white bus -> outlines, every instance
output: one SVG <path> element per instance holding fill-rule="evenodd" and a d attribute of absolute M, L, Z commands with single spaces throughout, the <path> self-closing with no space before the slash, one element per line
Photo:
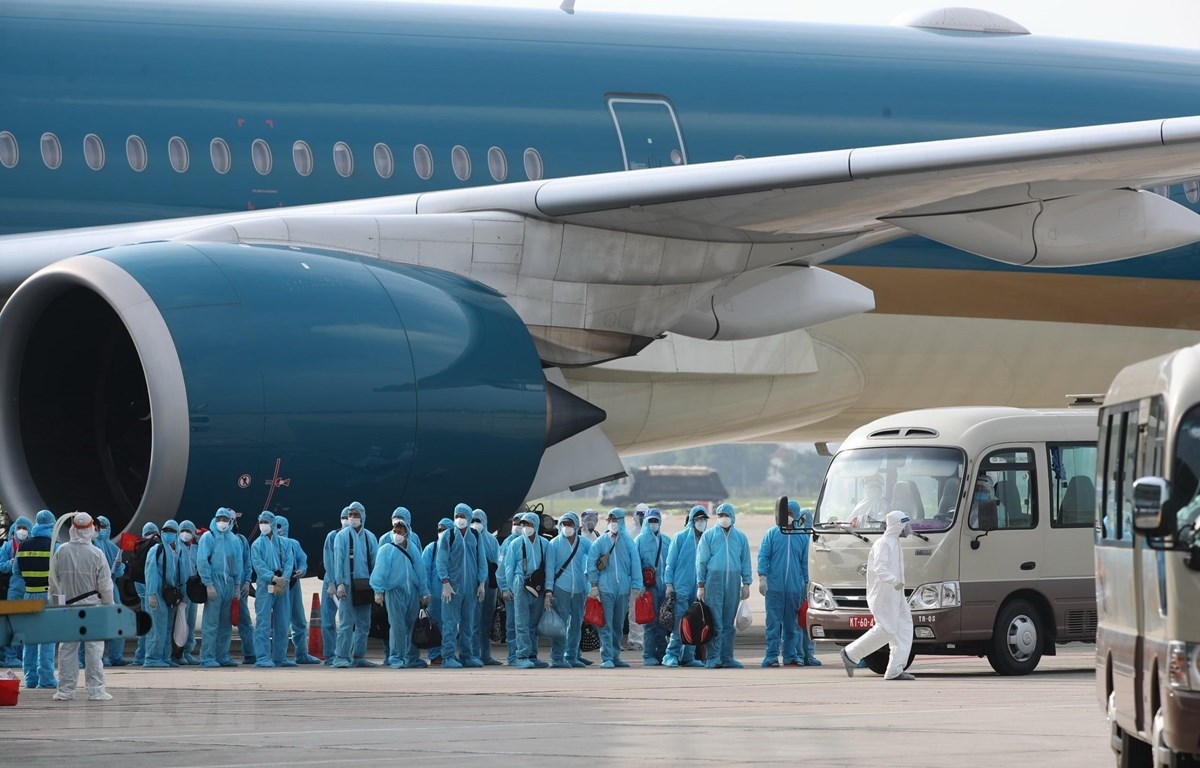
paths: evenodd
<path fill-rule="evenodd" d="M 1101 515 L 1097 521 L 1095 554 L 1099 616 L 1096 659 L 1098 699 L 1109 718 L 1113 748 L 1120 766 L 1200 766 L 1200 464 L 1200 347 L 1193 347 L 1127 367 L 1113 381 L 1100 414 L 1100 456 L 1098 470 Z"/>
<path fill-rule="evenodd" d="M 861 635 L 873 623 L 864 598 L 867 553 L 888 511 L 901 509 L 911 518 L 914 535 L 902 540 L 907 594 L 914 621 L 913 654 L 985 655 L 999 675 L 1027 675 L 1062 642 L 1093 642 L 1097 620 L 1092 549 L 1095 512 L 1096 411 L 1092 409 L 1040 410 L 994 407 L 925 409 L 886 417 L 856 430 L 840 447 L 828 469 L 815 512 L 815 541 L 810 550 L 809 628 L 814 639 L 846 644 Z M 880 674 L 887 666 L 887 648 L 867 657 L 868 667 Z"/>

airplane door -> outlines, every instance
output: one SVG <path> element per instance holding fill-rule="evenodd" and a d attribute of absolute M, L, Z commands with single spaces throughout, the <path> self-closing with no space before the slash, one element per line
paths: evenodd
<path fill-rule="evenodd" d="M 607 98 L 616 129 L 625 169 L 629 170 L 687 164 L 687 158 L 680 126 L 671 104 L 664 96 L 616 96 Z"/>

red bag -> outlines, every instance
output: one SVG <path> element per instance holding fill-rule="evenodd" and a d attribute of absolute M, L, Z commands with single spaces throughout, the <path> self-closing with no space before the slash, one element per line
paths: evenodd
<path fill-rule="evenodd" d="M 650 567 L 643 567 L 642 571 L 643 585 L 647 590 L 656 586 L 656 572 L 654 568 Z"/>
<path fill-rule="evenodd" d="M 584 623 L 592 625 L 598 628 L 605 626 L 604 612 L 602 604 L 598 598 L 590 597 L 586 599 L 584 615 Z"/>
<path fill-rule="evenodd" d="M 808 629 L 807 616 L 809 604 L 807 600 L 804 600 L 801 604 L 798 613 L 798 623 L 800 628 L 806 630 Z"/>
<path fill-rule="evenodd" d="M 649 592 L 645 591 L 637 599 L 635 603 L 635 620 L 638 625 L 647 625 L 655 622 L 656 618 L 653 603 L 653 595 Z"/>

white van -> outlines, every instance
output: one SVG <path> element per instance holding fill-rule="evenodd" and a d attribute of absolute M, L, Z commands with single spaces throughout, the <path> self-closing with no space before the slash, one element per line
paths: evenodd
<path fill-rule="evenodd" d="M 847 644 L 873 625 L 865 600 L 866 559 L 871 543 L 882 533 L 884 515 L 899 509 L 910 516 L 914 535 L 902 540 L 908 596 L 914 623 L 913 654 L 985 655 L 1000 675 L 1026 675 L 1061 642 L 1095 640 L 1097 618 L 1093 557 L 1097 415 L 1094 409 L 1036 410 L 996 407 L 966 407 L 913 411 L 882 418 L 855 431 L 840 447 L 828 469 L 815 512 L 814 544 L 810 549 L 809 628 L 813 639 Z M 887 666 L 887 648 L 867 657 L 868 667 L 880 674 Z"/>

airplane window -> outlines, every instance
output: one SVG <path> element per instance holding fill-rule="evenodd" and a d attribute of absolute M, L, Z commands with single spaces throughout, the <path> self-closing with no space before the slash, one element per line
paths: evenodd
<path fill-rule="evenodd" d="M 188 147 L 185 141 L 181 137 L 175 136 L 170 139 L 168 145 L 169 160 L 172 167 L 177 173 L 183 173 L 187 171 L 190 164 L 190 155 Z"/>
<path fill-rule="evenodd" d="M 40 145 L 42 158 L 47 168 L 52 169 L 56 169 L 60 167 L 62 162 L 62 150 L 60 142 L 55 134 L 47 132 L 42 135 Z"/>
<path fill-rule="evenodd" d="M 431 151 L 426 145 L 420 144 L 414 147 L 413 154 L 413 161 L 415 171 L 420 178 L 424 180 L 430 179 L 434 172 L 433 159 Z"/>
<path fill-rule="evenodd" d="M 380 178 L 390 178 L 394 172 L 394 161 L 392 152 L 386 144 L 381 143 L 377 143 L 374 148 L 374 157 L 375 167 Z"/>
<path fill-rule="evenodd" d="M 452 168 L 456 176 L 460 180 L 468 180 L 472 175 L 471 160 L 468 151 L 462 145 L 455 145 L 452 150 Z"/>
<path fill-rule="evenodd" d="M 293 160 L 295 168 L 298 174 L 302 176 L 309 176 L 312 172 L 314 168 L 314 164 L 312 152 L 310 147 L 305 141 L 296 141 L 293 145 Z"/>
<path fill-rule="evenodd" d="M 528 148 L 524 154 L 524 164 L 526 175 L 529 180 L 539 180 L 543 178 L 544 170 L 542 157 L 536 149 Z"/>
<path fill-rule="evenodd" d="M 1165 198 L 1170 198 L 1170 185 L 1160 185 L 1154 187 L 1153 190 L 1154 193 Z"/>
<path fill-rule="evenodd" d="M 340 176 L 344 177 L 348 177 L 353 173 L 354 165 L 353 155 L 349 146 L 344 142 L 338 142 L 334 145 L 333 152 L 333 156 L 335 169 Z"/>
<path fill-rule="evenodd" d="M 262 175 L 266 175 L 271 172 L 273 163 L 271 150 L 267 142 L 261 139 L 256 139 L 252 144 L 252 160 L 255 170 Z"/>
<path fill-rule="evenodd" d="M 94 133 L 85 136 L 83 143 L 85 161 L 89 168 L 94 171 L 98 171 L 103 168 L 105 161 L 105 150 L 102 140 Z"/>
<path fill-rule="evenodd" d="M 231 168 L 231 153 L 228 145 L 226 141 L 220 138 L 214 138 L 210 144 L 210 156 L 213 167 L 216 172 L 222 175 L 228 173 Z"/>
<path fill-rule="evenodd" d="M 733 159 L 736 160 L 745 160 L 746 158 L 745 156 L 741 154 L 736 154 Z"/>
<path fill-rule="evenodd" d="M 504 182 L 508 173 L 508 166 L 506 157 L 502 149 L 494 146 L 489 149 L 488 156 L 488 160 L 489 170 L 494 180 L 498 182 Z"/>
<path fill-rule="evenodd" d="M 146 146 L 143 140 L 138 135 L 132 135 L 127 138 L 126 145 L 127 160 L 132 170 L 136 172 L 141 172 L 145 170 L 148 163 L 148 156 Z"/>
<path fill-rule="evenodd" d="M 11 168 L 15 167 L 19 159 L 19 146 L 14 135 L 8 131 L 0 132 L 0 164 L 7 168 Z"/>
<path fill-rule="evenodd" d="M 683 157 L 681 153 L 678 149 L 672 149 L 670 153 L 670 160 L 673 165 L 680 165 L 683 161 Z"/>
<path fill-rule="evenodd" d="M 1194 180 L 1185 182 L 1183 186 L 1186 198 L 1189 202 L 1194 204 L 1200 201 L 1200 181 Z"/>

